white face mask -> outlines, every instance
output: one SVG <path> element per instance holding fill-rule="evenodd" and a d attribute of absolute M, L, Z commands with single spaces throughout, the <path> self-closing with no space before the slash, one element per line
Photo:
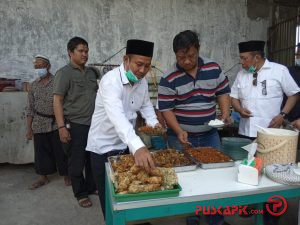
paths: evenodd
<path fill-rule="evenodd" d="M 300 58 L 296 58 L 295 60 L 295 64 L 296 66 L 300 66 Z"/>
<path fill-rule="evenodd" d="M 43 68 L 39 69 L 35 69 L 35 72 L 37 76 L 41 78 L 47 75 L 48 73 L 47 68 Z"/>

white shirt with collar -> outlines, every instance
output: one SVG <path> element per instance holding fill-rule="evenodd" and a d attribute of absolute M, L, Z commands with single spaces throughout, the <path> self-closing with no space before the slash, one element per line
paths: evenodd
<path fill-rule="evenodd" d="M 244 69 L 238 72 L 236 79 L 232 87 L 230 96 L 241 101 L 241 107 L 246 108 L 252 112 L 252 117 L 248 118 L 241 118 L 239 126 L 239 134 L 251 137 L 257 137 L 257 125 L 264 127 L 268 127 L 272 119 L 279 114 L 284 94 L 291 96 L 300 92 L 300 89 L 295 82 L 286 67 L 280 64 L 271 62 L 266 59 L 264 64 L 258 72 L 257 82 L 257 86 L 253 86 L 253 74 L 248 72 Z"/>
<path fill-rule="evenodd" d="M 86 150 L 99 154 L 103 154 L 115 150 L 121 150 L 129 147 L 130 152 L 133 154 L 140 148 L 145 146 L 139 136 L 137 136 L 134 129 L 137 116 L 137 111 L 140 111 L 147 124 L 148 125 L 154 127 L 158 122 L 154 109 L 149 97 L 147 80 L 144 78 L 132 86 L 129 82 L 125 74 L 124 64 L 121 64 L 120 66 L 105 74 L 101 80 L 96 98 L 95 109 L 92 117 L 91 126 L 89 132 Z"/>

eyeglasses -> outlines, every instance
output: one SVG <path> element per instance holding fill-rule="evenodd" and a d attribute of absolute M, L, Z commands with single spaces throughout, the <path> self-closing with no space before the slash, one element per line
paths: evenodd
<path fill-rule="evenodd" d="M 257 86 L 257 78 L 258 74 L 259 73 L 255 72 L 253 74 L 253 82 L 252 82 L 254 86 Z"/>
<path fill-rule="evenodd" d="M 262 95 L 267 95 L 266 82 L 266 80 L 265 80 L 261 82 L 262 86 Z"/>

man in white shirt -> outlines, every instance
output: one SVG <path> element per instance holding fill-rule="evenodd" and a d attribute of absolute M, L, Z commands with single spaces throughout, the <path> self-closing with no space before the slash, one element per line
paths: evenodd
<path fill-rule="evenodd" d="M 130 152 L 134 156 L 136 165 L 144 167 L 147 170 L 154 169 L 154 164 L 147 148 L 140 138 L 136 134 L 134 129 L 137 116 L 137 111 L 140 111 L 142 116 L 146 121 L 147 125 L 152 126 L 161 126 L 158 121 L 148 93 L 148 85 L 147 81 L 144 77 L 151 68 L 151 62 L 153 54 L 154 43 L 140 40 L 127 40 L 126 54 L 123 59 L 123 63 L 118 67 L 104 75 L 101 80 L 95 103 L 95 108 L 89 132 L 86 150 L 91 152 L 91 163 L 94 179 L 96 183 L 104 217 L 105 217 L 105 164 L 108 156 L 123 154 L 128 148 Z"/>
<path fill-rule="evenodd" d="M 238 72 L 236 79 L 231 89 L 232 105 L 236 111 L 240 113 L 241 117 L 239 128 L 239 134 L 252 138 L 257 137 L 257 126 L 276 128 L 281 126 L 286 116 L 294 106 L 298 98 L 298 93 L 300 90 L 290 74 L 287 68 L 283 65 L 268 61 L 264 56 L 264 41 L 250 41 L 239 43 L 240 58 L 243 69 Z M 281 105 L 284 93 L 288 98 L 284 107 L 280 110 Z"/>

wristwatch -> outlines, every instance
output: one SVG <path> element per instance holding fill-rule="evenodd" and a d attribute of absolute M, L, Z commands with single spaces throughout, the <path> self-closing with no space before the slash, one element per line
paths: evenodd
<path fill-rule="evenodd" d="M 281 110 L 280 115 L 282 115 L 284 119 L 285 119 L 285 118 L 287 115 L 287 113 L 286 113 L 282 111 Z"/>

